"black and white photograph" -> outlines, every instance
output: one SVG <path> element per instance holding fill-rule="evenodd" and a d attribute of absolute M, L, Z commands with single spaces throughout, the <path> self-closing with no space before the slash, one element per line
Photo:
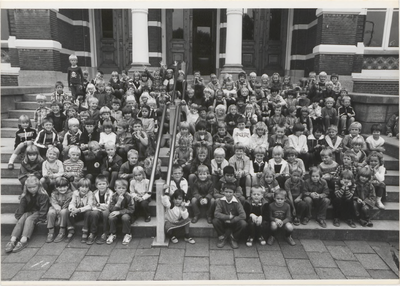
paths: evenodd
<path fill-rule="evenodd" d="M 399 2 L 391 1 L 340 4 L 311 2 L 303 5 L 286 2 L 98 2 L 64 2 L 3 2 L 1 14 L 1 285 L 82 285 L 86 283 L 166 285 L 245 285 L 351 283 L 399 284 Z"/>

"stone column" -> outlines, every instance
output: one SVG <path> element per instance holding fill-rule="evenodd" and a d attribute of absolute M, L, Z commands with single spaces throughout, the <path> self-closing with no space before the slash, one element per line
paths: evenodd
<path fill-rule="evenodd" d="M 132 15 L 132 66 L 129 73 L 139 70 L 143 70 L 143 66 L 150 66 L 149 59 L 148 34 L 148 9 L 131 9 Z"/>
<path fill-rule="evenodd" d="M 231 9 L 227 8 L 227 22 L 226 41 L 225 64 L 221 72 L 222 73 L 237 74 L 243 71 L 242 66 L 242 24 L 243 10 L 235 8 Z"/>

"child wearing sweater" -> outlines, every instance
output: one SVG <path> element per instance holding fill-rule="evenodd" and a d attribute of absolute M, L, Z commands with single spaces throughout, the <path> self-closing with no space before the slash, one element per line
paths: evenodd
<path fill-rule="evenodd" d="M 151 220 L 149 204 L 151 200 L 151 190 L 149 190 L 149 181 L 146 177 L 143 167 L 139 166 L 133 168 L 133 178 L 130 182 L 130 194 L 135 204 L 135 212 L 138 212 L 139 208 L 143 211 L 144 218 L 145 222 L 150 222 Z"/>
<path fill-rule="evenodd" d="M 341 175 L 339 181 L 335 181 L 335 188 L 334 197 L 332 201 L 333 209 L 333 225 L 339 228 L 340 224 L 340 216 L 342 216 L 347 223 L 351 228 L 355 228 L 356 226 L 352 219 L 353 203 L 353 198 L 354 192 L 356 187 L 354 183 L 354 178 L 352 172 L 348 170 L 344 170 Z"/>

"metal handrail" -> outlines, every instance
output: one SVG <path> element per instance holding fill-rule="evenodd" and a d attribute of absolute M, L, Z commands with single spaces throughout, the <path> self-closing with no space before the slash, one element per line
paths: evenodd
<path fill-rule="evenodd" d="M 160 147 L 161 141 L 163 134 L 163 130 L 166 114 L 167 105 L 164 105 L 160 125 L 158 131 L 158 136 L 157 143 L 155 151 L 153 164 L 150 179 L 149 184 L 149 188 L 148 192 L 152 192 L 153 185 L 155 180 L 155 176 L 157 165 L 157 164 L 159 157 Z"/>
<path fill-rule="evenodd" d="M 175 150 L 176 140 L 176 133 L 178 125 L 179 125 L 178 122 L 180 114 L 180 104 L 178 104 L 176 108 L 174 121 L 173 132 L 169 135 L 172 137 L 170 147 L 170 155 L 168 165 L 167 176 L 166 185 L 170 185 L 172 171 L 172 167 L 174 159 Z"/>

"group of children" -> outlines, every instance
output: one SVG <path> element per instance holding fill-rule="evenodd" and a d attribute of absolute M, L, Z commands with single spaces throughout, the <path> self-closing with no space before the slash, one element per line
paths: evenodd
<path fill-rule="evenodd" d="M 151 220 L 149 204 L 152 198 L 152 188 L 149 184 L 153 164 L 156 164 L 155 179 L 161 178 L 161 161 L 154 160 L 155 142 L 165 104 L 168 116 L 171 98 L 180 98 L 182 111 L 175 146 L 170 146 L 169 116 L 164 123 L 162 145 L 175 149 L 171 183 L 166 187 L 162 201 L 166 211 L 165 230 L 172 243 L 178 242 L 174 229 L 185 228 L 185 242 L 196 243 L 189 235 L 189 223 L 197 223 L 204 208 L 207 222 L 213 225 L 218 235 L 218 247 L 223 247 L 228 239 L 234 249 L 238 247 L 237 240 L 247 234 L 247 247 L 257 239 L 261 245 L 273 244 L 278 230 L 283 228 L 288 244 L 295 245 L 291 235 L 295 226 L 308 223 L 315 208 L 317 224 L 326 228 L 326 214 L 329 204 L 333 204 L 333 224 L 339 227 L 341 217 L 352 227 L 356 218 L 362 226 L 373 226 L 368 211 L 375 205 L 382 209 L 385 190 L 382 154 L 384 142 L 379 124 L 372 126 L 371 135 L 365 140 L 360 134 L 362 125 L 355 121 L 355 115 L 348 92 L 341 88 L 338 75 L 332 74 L 329 82 L 326 72 L 310 73 L 309 79 L 301 79 L 298 85 L 291 84 L 288 75 L 282 80 L 277 72 L 270 78 L 265 73 L 259 82 L 255 73 L 250 74 L 240 73 L 236 82 L 229 74 L 220 82 L 215 74 L 210 75 L 211 81 L 206 84 L 198 71 L 194 72 L 193 83 L 187 84 L 183 71 L 177 71 L 176 62 L 170 70 L 165 65 L 153 72 L 134 73 L 132 80 L 124 73 L 113 72 L 108 83 L 103 78 L 103 72 L 98 72 L 95 79 L 88 81 L 88 73 L 77 66 L 77 57 L 72 55 L 68 72 L 68 86 L 72 94 L 65 93 L 63 82 L 57 82 L 49 107 L 45 96 L 38 95 L 33 127 L 29 117 L 23 114 L 19 119 L 19 129 L 16 134 L 14 151 L 7 167 L 13 170 L 15 158 L 24 154 L 18 178 L 23 186 L 17 216 L 18 222 L 6 247 L 7 252 L 18 252 L 26 246 L 37 221 L 46 221 L 48 230 L 47 243 L 70 241 L 75 233 L 75 220 L 83 220 L 81 242 L 89 244 L 112 244 L 116 238 L 117 221 L 122 221 L 123 244 L 129 244 L 132 238 L 130 227 L 132 220 L 142 214 L 146 223 Z M 189 220 L 188 205 L 194 214 Z"/>

